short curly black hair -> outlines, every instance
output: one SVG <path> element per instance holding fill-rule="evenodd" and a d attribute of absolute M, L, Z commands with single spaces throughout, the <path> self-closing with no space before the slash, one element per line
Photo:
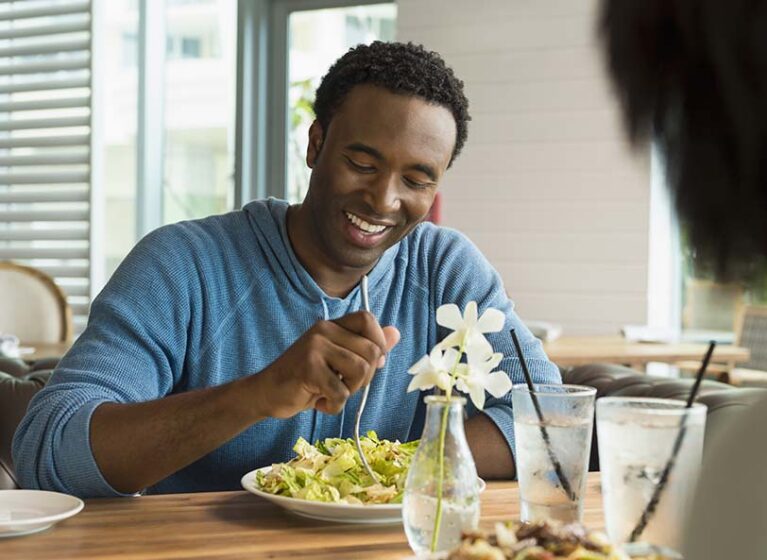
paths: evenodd
<path fill-rule="evenodd" d="M 460 152 L 467 138 L 469 121 L 468 100 L 463 91 L 463 82 L 457 78 L 438 53 L 426 50 L 421 44 L 376 41 L 368 45 L 359 45 L 351 49 L 334 63 L 323 78 L 316 92 L 314 107 L 316 117 L 325 132 L 335 113 L 349 92 L 357 85 L 370 84 L 384 88 L 394 93 L 416 96 L 429 102 L 441 105 L 450 110 L 455 120 L 457 131 L 456 140 L 451 159 L 450 165 Z"/>

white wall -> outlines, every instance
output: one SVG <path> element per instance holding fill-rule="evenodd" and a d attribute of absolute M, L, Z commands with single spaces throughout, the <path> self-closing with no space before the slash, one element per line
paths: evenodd
<path fill-rule="evenodd" d="M 558 321 L 569 335 L 615 333 L 625 323 L 645 323 L 647 317 L 650 156 L 632 154 L 623 139 L 617 104 L 612 98 L 596 42 L 595 29 L 598 0 L 398 0 L 398 40 L 419 42 L 440 53 L 465 83 L 472 114 L 467 145 L 440 188 L 443 196 L 443 223 L 467 233 L 500 272 L 522 319 Z"/>

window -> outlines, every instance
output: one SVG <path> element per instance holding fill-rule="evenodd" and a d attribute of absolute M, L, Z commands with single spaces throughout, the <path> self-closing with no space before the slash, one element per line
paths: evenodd
<path fill-rule="evenodd" d="M 126 68 L 135 68 L 137 63 L 138 43 L 136 32 L 124 31 L 122 35 L 122 65 Z"/>
<path fill-rule="evenodd" d="M 233 195 L 236 58 L 237 1 L 233 0 L 198 1 L 170 1 L 166 12 L 168 38 L 174 38 L 178 56 L 168 58 L 165 69 L 165 90 L 164 119 L 165 143 L 162 222 L 168 223 L 230 211 L 234 205 Z"/>
<path fill-rule="evenodd" d="M 202 37 L 186 36 L 168 36 L 166 42 L 166 49 L 167 59 L 171 60 L 176 59 L 195 59 L 203 57 L 203 46 L 204 40 Z"/>
<path fill-rule="evenodd" d="M 167 0 L 169 5 L 173 6 L 174 5 L 191 5 L 198 4 L 196 5 L 203 4 L 215 4 L 216 0 Z"/>
<path fill-rule="evenodd" d="M 91 186 L 91 7 L 89 2 L 80 0 L 58 1 L 45 0 L 38 2 L 1 3 L 0 8 L 0 260 L 12 260 L 35 267 L 49 274 L 64 291 L 73 311 L 76 331 L 82 329 L 89 309 L 92 235 L 90 228 L 92 195 Z"/>
<path fill-rule="evenodd" d="M 286 185 L 286 198 L 293 202 L 301 201 L 307 191 L 310 172 L 305 163 L 309 127 L 314 119 L 312 108 L 314 93 L 321 79 L 332 63 L 350 48 L 361 43 L 368 44 L 376 40 L 390 41 L 395 39 L 396 6 L 393 2 L 326 9 L 295 11 L 289 14 L 287 59 L 288 91 L 287 124 L 285 148 Z"/>
<path fill-rule="evenodd" d="M 662 154 L 655 146 L 652 151 L 652 173 L 650 227 L 650 280 L 648 324 L 679 332 L 682 339 L 702 343 L 714 339 L 721 343 L 732 343 L 735 339 L 737 324 L 744 306 L 748 304 L 767 304 L 767 279 L 747 285 L 740 283 L 724 283 L 716 281 L 710 268 L 701 264 L 689 242 L 684 226 L 677 221 L 666 182 L 666 172 Z"/>
<path fill-rule="evenodd" d="M 682 272 L 682 287 L 681 327 L 686 339 L 703 342 L 712 339 L 726 344 L 734 341 L 737 322 L 745 304 L 765 304 L 763 285 L 747 285 L 737 282 L 722 283 L 716 280 L 709 269 L 700 265 L 693 249 L 689 246 L 684 228 L 680 228 Z"/>
<path fill-rule="evenodd" d="M 181 58 L 201 58 L 201 51 L 202 39 L 195 37 L 182 37 L 181 42 Z"/>
<path fill-rule="evenodd" d="M 104 3 L 103 73 L 97 79 L 105 88 L 103 104 L 105 127 L 103 135 L 104 183 L 106 206 L 103 252 L 105 275 L 109 276 L 143 234 L 164 224 L 229 211 L 233 206 L 233 150 L 234 136 L 236 27 L 237 0 L 175 0 L 139 2 L 135 0 L 111 0 Z M 140 9 L 143 4 L 148 8 L 144 18 L 162 21 L 161 40 L 152 44 L 166 55 L 157 72 L 147 76 L 147 68 L 139 68 Z M 144 133 L 153 144 L 148 148 L 142 142 L 138 123 L 142 117 L 152 122 L 153 130 Z M 155 161 L 139 163 L 141 149 L 160 152 Z M 148 81 L 147 94 L 141 94 L 139 77 L 142 71 Z M 146 52 L 150 63 L 158 57 L 158 52 Z M 144 103 L 143 112 L 139 110 L 140 101 Z"/>
<path fill-rule="evenodd" d="M 110 275 L 136 242 L 136 175 L 137 160 L 136 156 L 137 136 L 139 3 L 135 0 L 111 0 L 104 3 L 100 21 L 103 29 L 100 46 L 103 63 L 98 74 L 93 77 L 101 86 L 103 91 L 101 108 L 104 123 L 108 123 L 101 132 L 100 141 L 101 156 L 104 164 L 100 181 L 104 202 L 104 229 L 93 233 L 102 239 L 100 254 L 93 257 L 101 259 L 106 278 Z"/>

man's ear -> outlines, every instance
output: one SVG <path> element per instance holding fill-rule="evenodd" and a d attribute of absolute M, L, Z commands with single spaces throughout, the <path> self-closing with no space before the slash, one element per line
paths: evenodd
<path fill-rule="evenodd" d="M 318 120 L 315 120 L 310 127 L 308 135 L 309 139 L 306 157 L 306 162 L 308 167 L 313 169 L 319 157 L 324 139 L 324 130 Z"/>

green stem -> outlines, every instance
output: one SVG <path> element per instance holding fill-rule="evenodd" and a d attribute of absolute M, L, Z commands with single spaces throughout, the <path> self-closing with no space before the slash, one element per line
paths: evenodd
<path fill-rule="evenodd" d="M 442 414 L 439 439 L 438 454 L 437 500 L 437 504 L 435 516 L 435 521 L 430 550 L 432 553 L 436 552 L 437 544 L 441 527 L 442 515 L 442 505 L 444 481 L 444 455 L 447 425 L 452 393 L 452 388 L 455 382 L 457 375 L 457 368 L 464 350 L 463 342 L 460 347 L 458 357 L 452 369 L 450 383 L 446 392 L 446 404 Z"/>
<path fill-rule="evenodd" d="M 447 402 L 442 415 L 440 432 L 438 454 L 439 452 L 438 463 L 437 492 L 437 504 L 435 518 L 435 523 L 432 537 L 431 548 L 431 552 L 436 552 L 437 543 L 441 526 L 442 510 L 443 487 L 444 477 L 444 452 L 446 433 L 447 422 L 449 410 L 451 393 L 447 393 Z"/>

